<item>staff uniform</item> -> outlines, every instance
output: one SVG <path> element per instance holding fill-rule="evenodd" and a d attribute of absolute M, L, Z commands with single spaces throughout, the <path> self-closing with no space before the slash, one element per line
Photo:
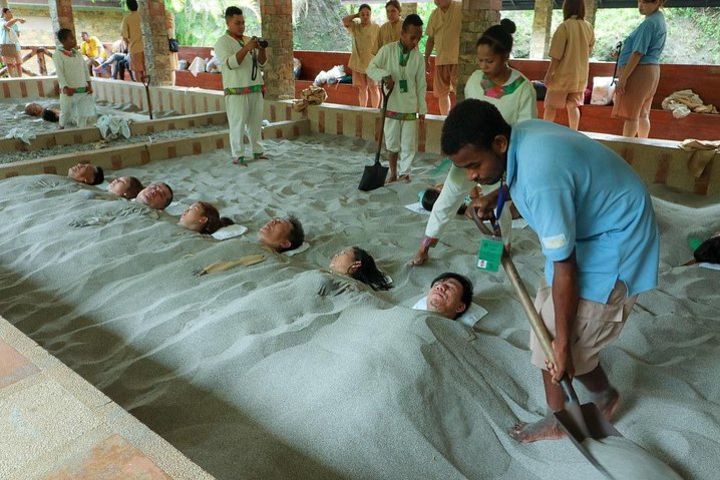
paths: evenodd
<path fill-rule="evenodd" d="M 417 148 L 417 114 L 423 115 L 427 114 L 425 69 L 424 58 L 417 48 L 412 49 L 408 53 L 404 53 L 400 42 L 393 42 L 382 47 L 370 63 L 367 69 L 367 75 L 377 82 L 388 76 L 392 76 L 395 86 L 388 100 L 384 132 L 386 147 L 390 153 L 400 153 L 399 174 L 409 174 Z"/>
<path fill-rule="evenodd" d="M 60 113 L 59 125 L 63 128 L 72 124 L 80 128 L 87 126 L 97 114 L 92 94 L 85 91 L 90 81 L 90 76 L 82 54 L 76 49 L 67 52 L 60 46 L 53 55 L 60 92 Z M 61 93 L 64 87 L 78 90 L 72 96 Z"/>
<path fill-rule="evenodd" d="M 503 86 L 497 86 L 486 78 L 482 71 L 475 71 L 468 81 L 465 88 L 465 97 L 478 99 L 491 103 L 499 110 L 505 121 L 512 125 L 522 121 L 537 118 L 536 94 L 531 82 L 517 70 L 512 69 L 510 77 Z M 463 170 L 452 165 L 441 192 L 433 207 L 424 235 L 429 239 L 431 245 L 435 245 L 442 230 L 458 208 L 468 191 L 473 187 L 474 183 L 468 180 Z M 488 186 L 483 186 L 483 190 L 488 190 Z"/>
<path fill-rule="evenodd" d="M 653 97 L 657 89 L 660 73 L 659 61 L 664 48 L 667 34 L 667 29 L 663 13 L 659 10 L 647 17 L 628 37 L 623 44 L 618 63 L 621 72 L 627 64 L 633 52 L 637 52 L 643 55 L 638 64 L 628 78 L 625 89 L 625 94 L 621 95 L 616 93 L 612 114 L 613 118 L 621 118 L 625 120 L 636 120 L 641 117 L 645 118 L 649 116 Z"/>
<path fill-rule="evenodd" d="M 549 56 L 558 61 L 552 80 L 548 88 L 544 103 L 555 108 L 564 108 L 568 102 L 572 102 L 579 106 L 583 104 L 584 98 L 584 92 L 587 86 L 589 71 L 589 57 L 595 42 L 593 27 L 589 22 L 580 19 L 576 16 L 572 16 L 559 25 L 553 36 L 550 47 Z"/>
<path fill-rule="evenodd" d="M 244 159 L 245 134 L 246 130 L 252 149 L 253 155 L 257 157 L 262 154 L 263 150 L 260 143 L 261 137 L 261 127 L 263 115 L 263 102 L 264 84 L 261 70 L 264 64 L 257 63 L 256 75 L 253 79 L 253 52 L 248 52 L 241 63 L 237 62 L 236 54 L 252 38 L 245 36 L 239 40 L 226 33 L 215 44 L 214 49 L 219 60 L 225 94 L 225 100 L 228 119 L 232 156 Z"/>
<path fill-rule="evenodd" d="M 659 256 L 659 235 L 651 199 L 643 182 L 630 166 L 617 154 L 606 147 L 582 134 L 550 122 L 531 120 L 516 124 L 512 130 L 507 155 L 507 183 L 515 206 L 538 236 L 546 259 L 545 281 L 552 286 L 555 262 L 568 259 L 574 252 L 578 268 L 577 282 L 580 299 L 576 320 L 571 327 L 572 357 L 576 375 L 584 375 L 598 366 L 598 352 L 618 336 L 638 294 L 657 287 Z M 551 288 L 545 287 L 538 292 L 536 305 L 551 333 L 556 334 Z M 532 362 L 543 369 L 545 357 L 536 338 L 531 334 Z"/>
<path fill-rule="evenodd" d="M 443 96 L 455 91 L 458 78 L 458 71 L 460 36 L 462 20 L 462 2 L 452 1 L 445 12 L 438 7 L 434 9 L 429 19 L 426 34 L 434 39 L 434 47 L 436 54 L 434 72 L 434 93 L 436 97 Z"/>
<path fill-rule="evenodd" d="M 371 23 L 365 26 L 357 22 L 352 21 L 347 29 L 350 33 L 352 38 L 352 50 L 348 66 L 352 71 L 353 85 L 364 86 L 368 84 L 366 72 L 367 67 L 378 50 L 378 35 L 381 28 L 375 23 Z"/>
<path fill-rule="evenodd" d="M 141 17 L 139 11 L 131 12 L 123 18 L 121 27 L 122 37 L 127 39 L 129 43 L 128 48 L 130 56 L 130 66 L 133 71 L 145 71 L 144 45 L 141 28 Z"/>
<path fill-rule="evenodd" d="M 378 36 L 378 49 L 390 43 L 399 41 L 402 30 L 402 26 L 403 22 L 399 19 L 398 21 L 393 24 L 389 21 L 384 23 L 380 28 Z"/>

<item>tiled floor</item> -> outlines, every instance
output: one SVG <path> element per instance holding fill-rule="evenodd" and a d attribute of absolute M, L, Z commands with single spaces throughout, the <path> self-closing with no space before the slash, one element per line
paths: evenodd
<path fill-rule="evenodd" d="M 179 479 L 205 480 L 213 478 L 190 461 L 165 441 L 0 317 L 0 433 L 0 480 L 144 480 Z"/>

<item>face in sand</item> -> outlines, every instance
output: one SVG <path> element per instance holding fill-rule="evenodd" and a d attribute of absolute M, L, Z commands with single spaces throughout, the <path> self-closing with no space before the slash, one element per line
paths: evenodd
<path fill-rule="evenodd" d="M 35 117 L 39 117 L 42 115 L 43 111 L 44 110 L 42 106 L 37 103 L 28 103 L 25 107 L 24 112 L 28 115 Z"/>
<path fill-rule="evenodd" d="M 472 300 L 472 285 L 468 279 L 457 274 L 445 273 L 436 278 L 433 282 L 427 297 L 427 307 L 429 311 L 435 312 L 445 317 L 452 319 L 456 319 L 466 311 Z"/>
<path fill-rule="evenodd" d="M 302 245 L 304 241 L 304 234 L 302 226 L 298 220 L 291 216 L 286 219 L 276 218 L 265 224 L 260 230 L 258 235 L 259 241 L 277 252 L 282 252 L 295 249 Z"/>
<path fill-rule="evenodd" d="M 103 182 L 104 176 L 102 169 L 87 163 L 79 163 L 72 167 L 68 171 L 68 177 L 78 182 L 90 185 L 96 185 Z"/>
<path fill-rule="evenodd" d="M 183 212 L 179 220 L 178 224 L 192 231 L 200 232 L 204 231 L 209 219 L 204 206 L 202 202 L 195 202 Z"/>
<path fill-rule="evenodd" d="M 362 265 L 360 260 L 356 258 L 355 250 L 352 246 L 339 252 L 332 258 L 329 266 L 331 271 L 343 275 L 348 275 L 352 276 L 360 269 Z"/>
<path fill-rule="evenodd" d="M 136 200 L 140 203 L 144 204 L 154 209 L 161 210 L 165 209 L 172 201 L 173 197 L 173 193 L 170 187 L 164 183 L 153 183 L 138 193 Z"/>
<path fill-rule="evenodd" d="M 143 190 L 143 186 L 139 180 L 136 177 L 124 176 L 114 179 L 108 186 L 108 191 L 123 198 L 130 199 L 136 198 L 139 192 Z"/>

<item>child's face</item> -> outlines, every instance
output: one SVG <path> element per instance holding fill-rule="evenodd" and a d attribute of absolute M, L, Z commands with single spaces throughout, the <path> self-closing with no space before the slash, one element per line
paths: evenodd
<path fill-rule="evenodd" d="M 487 76 L 491 78 L 498 76 L 504 69 L 506 58 L 502 55 L 495 53 L 490 45 L 482 44 L 477 47 L 477 57 L 480 70 Z"/>
<path fill-rule="evenodd" d="M 69 50 L 77 47 L 77 43 L 75 35 L 71 32 L 65 39 L 62 43 L 63 47 L 67 50 Z"/>
<path fill-rule="evenodd" d="M 407 29 L 402 29 L 400 38 L 402 45 L 409 50 L 416 48 L 422 36 L 422 27 L 412 25 L 408 25 Z"/>

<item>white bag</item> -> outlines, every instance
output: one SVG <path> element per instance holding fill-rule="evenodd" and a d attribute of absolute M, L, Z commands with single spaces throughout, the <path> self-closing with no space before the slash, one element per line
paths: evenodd
<path fill-rule="evenodd" d="M 616 86 L 613 82 L 613 77 L 593 77 L 593 86 L 590 104 L 595 105 L 608 105 L 612 103 Z"/>
<path fill-rule="evenodd" d="M 328 76 L 326 71 L 322 70 L 316 77 L 314 81 L 314 85 L 319 86 L 325 84 L 327 81 Z"/>
<path fill-rule="evenodd" d="M 193 76 L 197 77 L 200 72 L 205 72 L 206 68 L 206 60 L 200 57 L 195 57 L 190 65 L 188 69 Z"/>
<path fill-rule="evenodd" d="M 327 77 L 327 83 L 332 84 L 337 83 L 339 79 L 345 76 L 345 71 L 343 65 L 336 65 L 326 73 Z"/>

